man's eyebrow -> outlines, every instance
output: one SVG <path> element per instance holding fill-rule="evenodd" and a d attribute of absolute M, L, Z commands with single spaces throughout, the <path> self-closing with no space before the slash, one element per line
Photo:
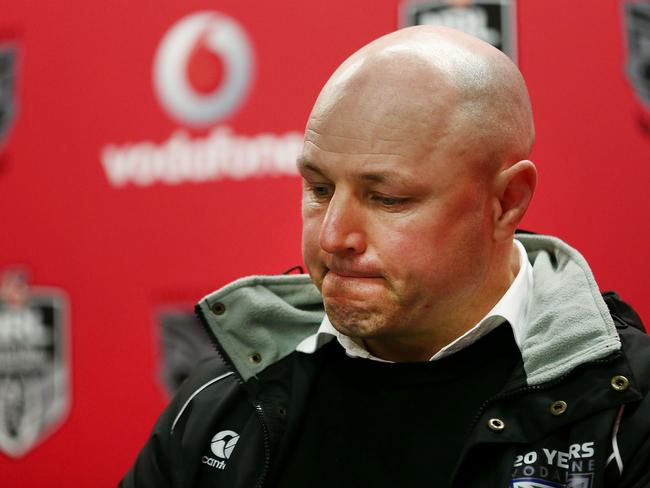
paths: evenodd
<path fill-rule="evenodd" d="M 297 167 L 299 172 L 301 173 L 305 171 L 309 171 L 312 172 L 317 173 L 324 176 L 323 171 L 314 164 L 308 160 L 302 157 L 298 157 L 297 162 Z"/>
<path fill-rule="evenodd" d="M 385 172 L 375 172 L 373 173 L 362 173 L 358 175 L 358 178 L 367 181 L 379 183 L 383 183 L 387 181 L 393 179 L 390 177 L 395 176 L 391 173 Z"/>
<path fill-rule="evenodd" d="M 405 184 L 414 183 L 413 179 L 405 175 L 395 171 L 386 170 L 388 171 L 363 172 L 357 175 L 359 179 L 375 183 L 390 183 Z"/>
<path fill-rule="evenodd" d="M 416 183 L 416 181 L 412 178 L 399 172 L 391 170 L 378 170 L 376 171 L 360 172 L 353 176 L 357 179 L 364 181 L 381 184 L 385 183 L 408 184 Z M 320 176 L 327 177 L 326 173 L 314 163 L 303 157 L 299 157 L 297 160 L 297 166 L 300 173 L 309 172 L 314 173 Z"/>

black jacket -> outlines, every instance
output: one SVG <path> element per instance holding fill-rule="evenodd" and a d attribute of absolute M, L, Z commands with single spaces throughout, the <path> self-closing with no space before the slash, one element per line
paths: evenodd
<path fill-rule="evenodd" d="M 650 342 L 637 315 L 612 293 L 600 297 L 587 265 L 578 253 L 557 239 L 541 236 L 518 236 L 527 248 L 535 275 L 534 300 L 530 329 L 522 341 L 523 373 L 515 373 L 501 393 L 485 402 L 476 417 L 450 486 L 535 488 L 544 487 L 650 487 Z M 308 396 L 312 379 L 322 365 L 323 354 L 295 353 L 296 344 L 316 331 L 322 317 L 321 298 L 305 276 L 251 277 L 236 282 L 203 299 L 196 308 L 226 364 L 213 360 L 200 365 L 158 420 L 151 437 L 120 486 L 128 487 L 243 487 L 268 486 L 270 471 L 279 458 L 291 455 L 291 440 Z"/>

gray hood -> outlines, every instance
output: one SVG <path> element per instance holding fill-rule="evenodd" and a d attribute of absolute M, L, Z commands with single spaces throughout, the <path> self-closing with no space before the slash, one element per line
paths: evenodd
<path fill-rule="evenodd" d="M 529 386 L 539 384 L 561 376 L 579 364 L 604 357 L 621 348 L 618 334 L 589 267 L 581 254 L 557 238 L 540 235 L 517 234 L 517 239 L 524 245 L 533 268 L 534 286 L 528 314 L 528 323 L 517 332 Z M 291 353 L 302 340 L 317 331 L 324 314 L 321 296 L 307 275 L 281 275 L 277 276 L 253 276 L 240 279 L 204 297 L 198 304 L 198 309 L 217 340 L 245 381 L 256 375 L 268 366 Z"/>
<path fill-rule="evenodd" d="M 520 345 L 528 384 L 533 385 L 553 379 L 566 373 L 579 364 L 602 358 L 621 348 L 621 344 L 613 321 L 588 264 L 580 253 L 556 237 L 530 234 L 517 234 L 517 238 L 527 250 L 528 258 L 533 267 L 534 287 L 528 315 L 528 324 L 524 327 Z"/>

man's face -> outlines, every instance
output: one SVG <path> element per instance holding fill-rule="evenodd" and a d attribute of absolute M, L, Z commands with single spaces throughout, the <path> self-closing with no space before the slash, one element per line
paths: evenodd
<path fill-rule="evenodd" d="M 326 311 L 333 325 L 346 335 L 364 339 L 396 340 L 430 336 L 432 328 L 454 328 L 446 319 L 463 317 L 463 306 L 469 306 L 488 269 L 491 213 L 488 187 L 469 163 L 462 136 L 450 126 L 448 101 L 439 103 L 439 113 L 419 113 L 416 106 L 404 108 L 391 100 L 352 96 L 336 97 L 336 103 L 318 103 L 308 121 L 305 143 L 299 162 L 303 183 L 302 215 L 303 219 L 302 251 L 305 263 L 313 280 L 322 293 Z M 436 330 L 444 336 L 445 330 Z"/>

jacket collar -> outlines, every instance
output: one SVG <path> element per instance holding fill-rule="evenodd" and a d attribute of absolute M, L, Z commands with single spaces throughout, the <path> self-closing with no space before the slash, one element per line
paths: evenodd
<path fill-rule="evenodd" d="M 556 237 L 530 234 L 516 236 L 527 250 L 528 258 L 533 267 L 534 283 L 527 324 L 517 339 L 521 350 L 528 384 L 535 385 L 560 377 L 580 364 L 600 359 L 620 349 L 621 345 L 616 328 L 589 267 L 580 253 Z"/>
<path fill-rule="evenodd" d="M 613 322 L 590 269 L 583 257 L 575 250 L 559 239 L 550 236 L 517 234 L 517 238 L 524 246 L 533 269 L 534 283 L 527 323 L 518 328 L 517 339 L 522 355 L 527 384 L 537 385 L 560 377 L 580 364 L 600 359 L 620 349 L 620 341 Z M 240 279 L 204 297 L 197 306 L 197 311 L 215 338 L 219 349 L 245 381 L 256 375 L 268 366 L 293 352 L 300 342 L 317 331 L 324 315 L 321 296 L 307 275 L 282 275 L 278 276 L 253 276 Z"/>

